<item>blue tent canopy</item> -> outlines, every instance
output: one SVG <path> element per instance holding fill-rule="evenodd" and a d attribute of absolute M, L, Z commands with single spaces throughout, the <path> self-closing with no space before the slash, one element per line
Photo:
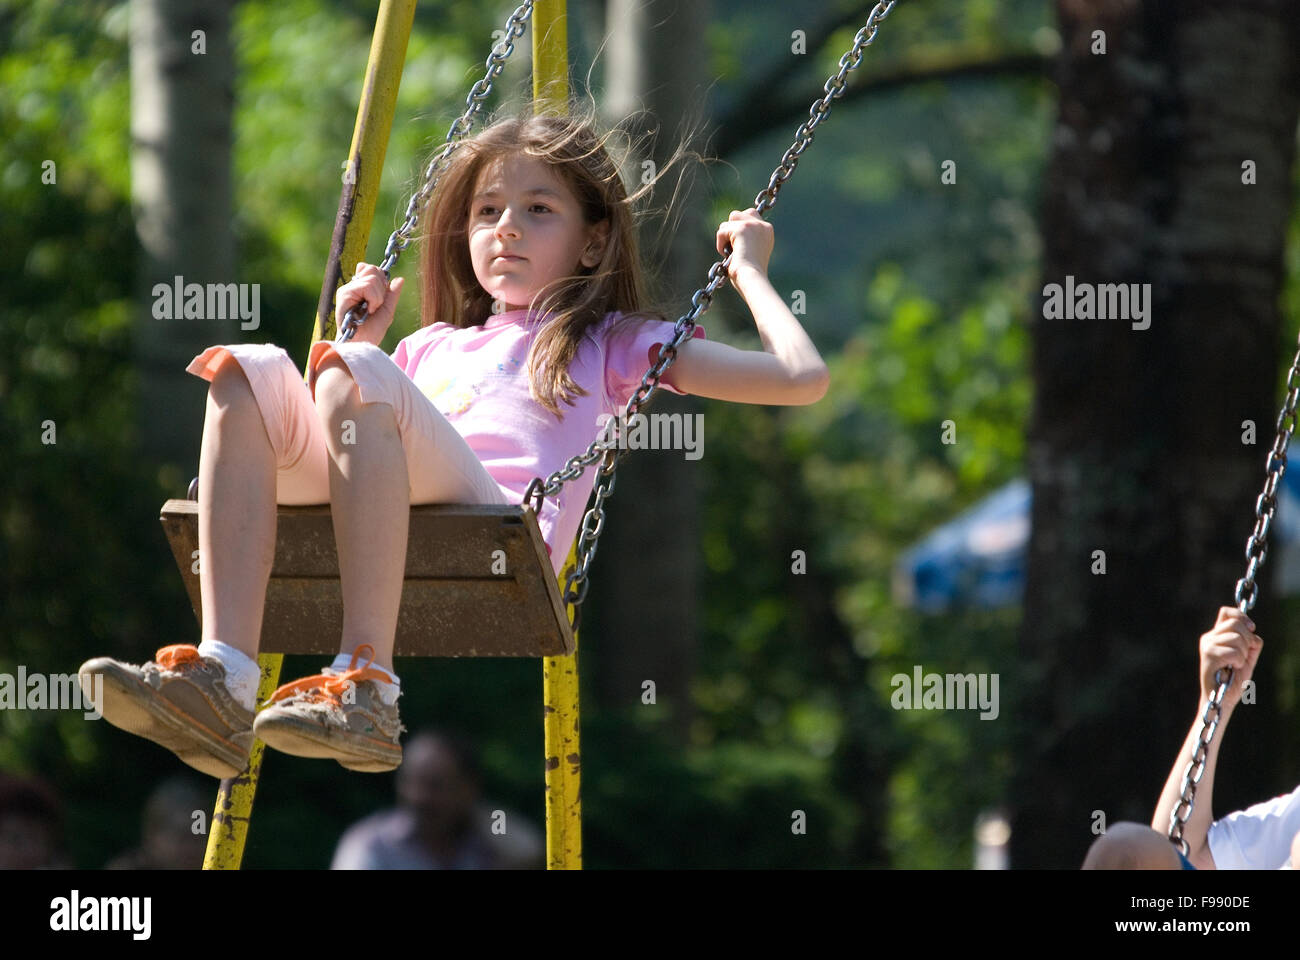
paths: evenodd
<path fill-rule="evenodd" d="M 962 606 L 993 608 L 1019 603 L 1023 588 L 1025 555 L 1029 537 L 1032 495 L 1029 481 L 1020 479 L 1010 483 L 939 528 L 904 553 L 896 563 L 893 589 L 896 602 L 931 614 Z"/>
<path fill-rule="evenodd" d="M 930 614 L 958 608 L 991 609 L 1020 603 L 1023 590 L 1026 554 L 1030 531 L 1032 491 L 1028 481 L 1020 478 L 1003 487 L 947 523 L 904 552 L 897 561 L 892 582 L 895 602 Z M 1300 594 L 1300 466 L 1289 466 L 1283 479 L 1269 544 L 1268 565 L 1276 564 L 1276 587 L 1282 595 Z M 1242 569 L 1245 573 L 1245 543 L 1252 529 L 1254 503 L 1243 505 L 1241 520 Z"/>

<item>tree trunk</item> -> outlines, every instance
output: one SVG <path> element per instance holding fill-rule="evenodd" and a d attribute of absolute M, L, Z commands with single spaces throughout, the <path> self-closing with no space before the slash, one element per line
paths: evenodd
<path fill-rule="evenodd" d="M 621 462 L 593 576 L 591 595 L 599 699 L 614 709 L 640 703 L 644 681 L 655 681 L 657 710 L 671 710 L 671 728 L 684 741 L 692 718 L 688 685 L 694 661 L 699 544 L 696 536 L 700 463 L 686 460 L 681 450 L 635 452 Z M 704 41 L 711 5 L 683 0 L 612 0 L 608 7 L 610 39 L 607 87 L 602 108 L 609 125 L 643 108 L 659 123 L 653 159 L 661 170 L 676 142 L 677 124 L 705 94 L 707 53 Z M 683 206 L 678 230 L 655 241 L 652 229 L 643 234 L 643 262 L 660 265 L 662 285 L 680 309 L 668 318 L 674 322 L 689 304 L 689 293 L 702 284 L 710 262 L 709 232 L 699 209 L 699 193 L 678 197 Z M 699 400 L 657 390 L 648 411 L 691 414 L 702 409 Z M 654 194 L 654 206 L 666 205 L 675 173 Z"/>
<path fill-rule="evenodd" d="M 180 464 L 185 478 L 196 472 L 205 405 L 202 383 L 184 371 L 187 363 L 207 345 L 233 341 L 239 328 L 237 318 L 221 319 L 205 315 L 202 319 L 187 319 L 178 304 L 158 304 L 153 291 L 156 283 L 174 287 L 177 275 L 187 284 L 234 283 L 236 279 L 232 220 L 231 155 L 235 65 L 229 39 L 232 0 L 134 0 L 131 11 L 131 79 L 132 193 L 140 245 L 139 304 L 134 351 L 139 380 L 138 421 L 142 452 L 151 459 Z"/>
<path fill-rule="evenodd" d="M 1149 320 L 1050 319 L 1040 298 L 1031 307 L 1036 393 L 1027 459 L 1035 496 L 1021 642 L 1027 663 L 1023 744 L 1013 796 L 1013 867 L 1078 867 L 1098 818 L 1148 821 L 1196 709 L 1198 637 L 1212 627 L 1219 606 L 1231 606 L 1281 397 L 1275 396 L 1284 238 L 1289 215 L 1297 112 L 1297 47 L 1300 9 L 1285 0 L 1252 0 L 1226 5 L 1198 0 L 1057 0 L 1063 46 L 1057 65 L 1061 104 L 1043 196 L 1044 284 L 1150 284 Z M 1258 703 L 1238 711 L 1224 756 L 1256 756 L 1248 774 L 1216 786 L 1217 813 L 1279 793 L 1278 764 L 1263 741 L 1280 703 L 1266 662 L 1260 662 Z M 1267 641 L 1272 595 L 1266 565 L 1255 619 Z M 1246 420 L 1256 424 L 1255 445 L 1242 443 Z M 1253 162 L 1257 184 L 1243 184 L 1244 162 Z M 1106 53 L 1094 53 L 1095 31 L 1104 31 Z"/>

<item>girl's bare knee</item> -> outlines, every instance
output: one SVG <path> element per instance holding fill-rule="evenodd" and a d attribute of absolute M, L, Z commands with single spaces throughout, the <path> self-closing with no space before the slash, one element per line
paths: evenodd
<path fill-rule="evenodd" d="M 352 402 L 353 398 L 359 399 L 359 392 L 351 373 L 345 362 L 335 353 L 331 353 L 317 365 L 314 392 L 314 398 L 319 408 L 337 407 Z"/>
<path fill-rule="evenodd" d="M 209 392 L 216 399 L 223 402 L 243 396 L 252 397 L 253 393 L 251 384 L 241 365 L 232 354 L 227 353 L 212 378 Z"/>

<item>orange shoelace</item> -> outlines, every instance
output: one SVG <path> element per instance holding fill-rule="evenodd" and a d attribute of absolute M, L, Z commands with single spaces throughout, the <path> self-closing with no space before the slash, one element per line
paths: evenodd
<path fill-rule="evenodd" d="M 201 657 L 196 647 L 190 644 L 177 644 L 160 648 L 155 655 L 155 662 L 165 669 L 171 670 L 181 664 L 201 661 Z"/>
<path fill-rule="evenodd" d="M 374 660 L 374 648 L 368 644 L 363 644 L 354 651 L 348 670 L 338 675 L 317 674 L 281 686 L 273 693 L 268 703 L 273 703 L 300 693 L 306 694 L 310 701 L 332 700 L 338 703 L 346 691 L 359 682 L 372 679 L 384 682 L 392 682 L 389 673 L 370 667 Z M 358 658 L 362 655 L 362 651 L 369 651 L 369 660 L 361 667 L 357 667 Z"/>

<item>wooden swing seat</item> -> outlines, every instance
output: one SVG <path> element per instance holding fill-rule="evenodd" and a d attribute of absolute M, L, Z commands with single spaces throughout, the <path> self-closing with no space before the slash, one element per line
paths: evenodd
<path fill-rule="evenodd" d="M 533 510 L 516 505 L 412 505 L 406 566 L 394 651 L 396 656 L 455 657 L 521 656 L 546 657 L 572 654 L 575 640 Z M 332 655 L 337 652 L 342 630 L 342 593 L 330 506 L 281 506 L 277 506 L 277 532 L 274 558 L 267 588 L 260 653 Z M 198 620 L 202 621 L 199 576 L 193 571 L 198 542 L 198 501 L 173 499 L 164 503 L 160 518 Z M 504 573 L 493 573 L 494 556 Z"/>

